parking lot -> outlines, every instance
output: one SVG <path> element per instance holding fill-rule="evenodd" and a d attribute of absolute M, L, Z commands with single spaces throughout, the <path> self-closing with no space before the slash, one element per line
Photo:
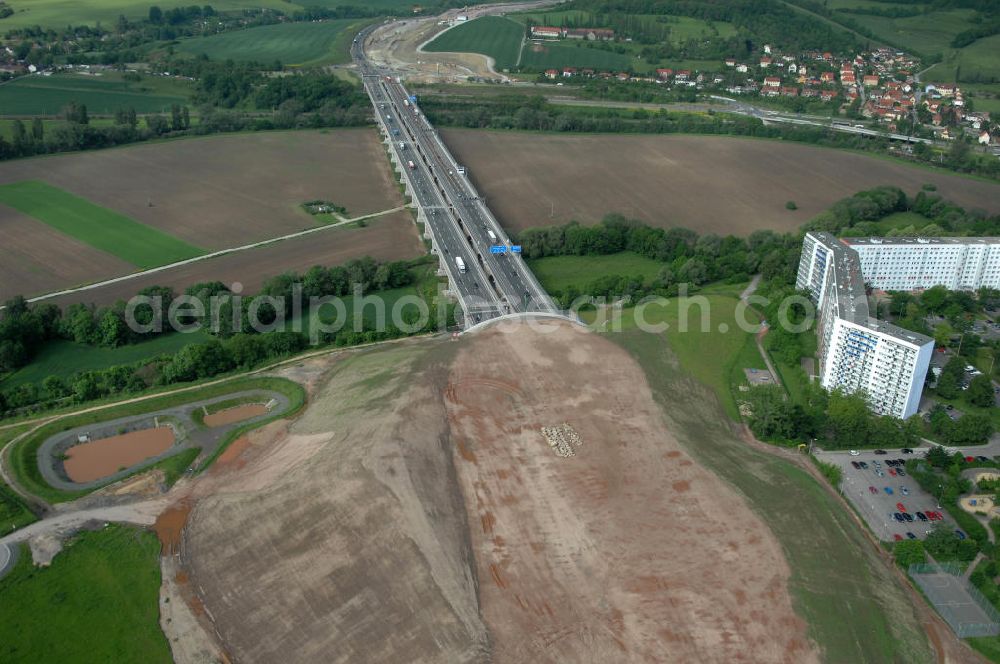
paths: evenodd
<path fill-rule="evenodd" d="M 928 511 L 942 514 L 942 519 L 952 529 L 956 527 L 948 515 L 938 507 L 937 498 L 924 491 L 907 473 L 899 477 L 898 472 L 902 465 L 894 466 L 887 465 L 887 461 L 901 459 L 906 460 L 923 456 L 927 448 L 914 449 L 914 454 L 904 454 L 899 450 L 889 450 L 887 455 L 877 455 L 871 450 L 860 451 L 860 456 L 851 456 L 847 450 L 829 451 L 818 451 L 816 457 L 822 461 L 835 464 L 842 469 L 842 478 L 841 490 L 865 519 L 875 534 L 882 540 L 891 541 L 897 536 L 906 539 L 909 532 L 921 540 L 936 522 L 931 519 L 924 521 L 915 516 L 918 511 L 926 516 Z M 902 504 L 906 514 L 911 515 L 912 521 L 899 522 L 893 515 L 898 512 L 903 513 L 896 503 Z M 867 468 L 854 468 L 851 461 L 866 465 Z"/>

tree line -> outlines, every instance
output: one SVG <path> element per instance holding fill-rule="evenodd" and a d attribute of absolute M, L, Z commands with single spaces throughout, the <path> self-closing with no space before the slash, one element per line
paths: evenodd
<path fill-rule="evenodd" d="M 792 234 L 781 234 L 770 231 L 757 231 L 746 237 L 699 234 L 687 229 L 653 227 L 617 214 L 604 216 L 598 224 L 586 226 L 573 222 L 557 226 L 526 229 L 517 236 L 525 258 L 568 255 L 604 255 L 629 251 L 664 264 L 654 279 L 647 280 L 631 275 L 613 275 L 600 278 L 581 288 L 571 286 L 564 290 L 550 293 L 566 307 L 581 295 L 639 298 L 651 294 L 674 295 L 682 283 L 695 287 L 713 281 L 738 282 L 748 280 L 752 274 L 761 273 L 766 281 L 786 282 L 793 280 L 801 249 L 801 241 Z"/>

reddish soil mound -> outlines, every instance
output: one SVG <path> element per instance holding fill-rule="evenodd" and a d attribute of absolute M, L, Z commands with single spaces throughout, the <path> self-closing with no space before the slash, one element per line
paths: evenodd
<path fill-rule="evenodd" d="M 174 433 L 172 428 L 164 426 L 136 431 L 76 445 L 67 450 L 67 458 L 64 462 L 64 468 L 69 479 L 75 482 L 87 482 L 103 478 L 164 452 L 174 443 Z"/>
<path fill-rule="evenodd" d="M 598 662 L 645 661 L 706 662 L 815 662 L 804 622 L 794 613 L 787 585 L 790 572 L 779 545 L 764 523 L 729 486 L 691 460 L 666 427 L 640 367 L 622 350 L 606 339 L 562 326 L 547 335 L 525 327 L 510 335 L 493 328 L 468 339 L 454 361 L 445 395 L 450 420 L 453 455 L 465 498 L 478 573 L 480 606 L 491 635 L 494 662 Z"/>
<path fill-rule="evenodd" d="M 178 552 L 184 527 L 191 509 L 191 504 L 187 501 L 182 501 L 167 509 L 159 515 L 153 527 L 161 543 L 161 555 L 169 555 Z M 177 578 L 178 583 L 182 582 L 181 578 Z"/>

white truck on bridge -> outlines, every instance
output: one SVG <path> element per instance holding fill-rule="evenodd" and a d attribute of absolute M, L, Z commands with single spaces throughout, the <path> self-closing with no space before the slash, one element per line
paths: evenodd
<path fill-rule="evenodd" d="M 463 259 L 459 256 L 455 257 L 455 262 L 457 266 L 460 273 L 464 274 L 466 271 L 466 267 Z"/>
<path fill-rule="evenodd" d="M 407 163 L 409 169 L 413 170 L 415 169 L 415 165 L 413 161 L 411 160 L 410 159 Z"/>

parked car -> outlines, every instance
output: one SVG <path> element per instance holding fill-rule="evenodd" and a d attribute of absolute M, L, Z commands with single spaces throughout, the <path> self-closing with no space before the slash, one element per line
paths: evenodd
<path fill-rule="evenodd" d="M 957 529 L 954 531 L 956 536 L 960 540 L 965 540 L 967 537 L 963 531 Z"/>
<path fill-rule="evenodd" d="M 856 469 L 860 469 L 860 465 L 855 461 L 851 461 L 851 465 Z"/>
<path fill-rule="evenodd" d="M 920 521 L 924 522 L 928 521 L 928 517 L 922 512 L 917 511 L 915 515 Z"/>
<path fill-rule="evenodd" d="M 868 466 L 867 462 L 863 461 L 860 461 L 858 462 L 862 469 L 866 469 L 869 467 Z"/>
<path fill-rule="evenodd" d="M 877 476 L 881 478 L 885 477 L 885 473 L 880 470 L 876 470 L 878 471 L 875 471 Z"/>
<path fill-rule="evenodd" d="M 903 537 L 899 534 L 894 534 L 893 537 L 895 541 L 902 541 Z"/>
<path fill-rule="evenodd" d="M 906 473 L 904 469 L 900 468 L 896 471 L 897 476 L 904 477 L 906 476 Z"/>
<path fill-rule="evenodd" d="M 894 519 L 899 522 L 904 522 L 903 515 L 897 512 L 893 514 Z"/>
<path fill-rule="evenodd" d="M 884 487 L 884 489 L 885 493 L 889 495 L 893 495 L 893 490 L 892 488 L 887 486 L 888 487 Z"/>
<path fill-rule="evenodd" d="M 966 455 L 965 460 L 967 463 L 971 463 L 975 461 L 975 458 L 972 456 L 967 456 Z"/>
<path fill-rule="evenodd" d="M 850 450 L 849 452 L 850 456 L 860 456 L 860 452 L 857 450 Z"/>
<path fill-rule="evenodd" d="M 911 532 L 907 532 L 906 534 L 908 539 L 913 540 L 917 539 L 917 538 L 915 534 Z"/>
<path fill-rule="evenodd" d="M 901 453 L 906 454 L 912 454 L 914 453 L 912 449 L 908 448 L 903 448 L 901 451 Z"/>
<path fill-rule="evenodd" d="M 869 486 L 869 490 L 871 494 L 877 494 L 878 492 L 878 490 L 873 486 Z"/>
<path fill-rule="evenodd" d="M 891 476 L 895 476 L 897 475 L 897 471 L 893 468 L 889 468 L 888 472 Z"/>
<path fill-rule="evenodd" d="M 985 456 L 980 455 L 975 457 L 977 461 L 984 462 L 989 462 L 989 459 Z"/>
<path fill-rule="evenodd" d="M 908 496 L 909 494 L 908 488 L 900 484 L 900 488 L 899 486 L 900 491 L 904 496 Z"/>
<path fill-rule="evenodd" d="M 888 453 L 886 450 L 882 449 L 878 449 L 874 450 L 874 455 L 887 455 Z"/>
<path fill-rule="evenodd" d="M 913 522 L 914 520 L 914 516 L 908 513 L 903 513 L 902 516 L 905 520 L 907 522 Z"/>
<path fill-rule="evenodd" d="M 907 511 L 905 506 L 900 502 L 899 501 L 896 505 L 896 506 L 899 512 L 903 512 L 904 513 Z"/>

